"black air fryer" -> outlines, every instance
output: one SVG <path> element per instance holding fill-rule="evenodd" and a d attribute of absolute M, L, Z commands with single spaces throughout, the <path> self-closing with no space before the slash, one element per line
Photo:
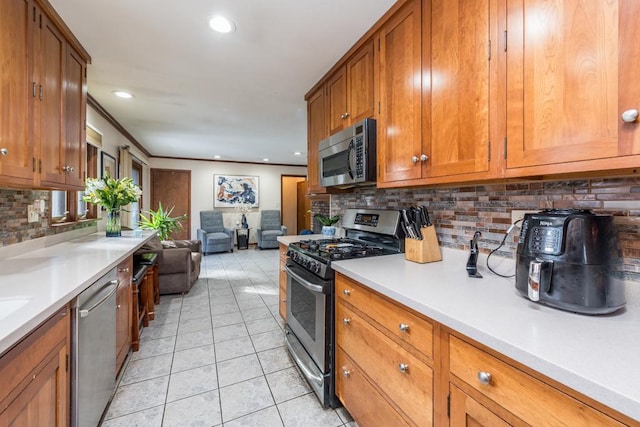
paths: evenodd
<path fill-rule="evenodd" d="M 523 221 L 517 250 L 516 267 L 516 289 L 530 300 L 568 311 L 587 314 L 606 314 L 617 310 L 626 305 L 624 283 L 611 274 L 611 264 L 618 259 L 618 247 L 612 216 L 596 215 L 587 210 L 546 210 L 539 213 L 526 214 Z"/>

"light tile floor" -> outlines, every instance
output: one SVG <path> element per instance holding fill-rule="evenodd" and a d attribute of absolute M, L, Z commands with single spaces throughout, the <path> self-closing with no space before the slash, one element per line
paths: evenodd
<path fill-rule="evenodd" d="M 275 250 L 250 249 L 204 256 L 199 280 L 187 295 L 162 296 L 160 305 L 156 307 L 156 317 L 142 333 L 140 350 L 130 355 L 121 373 L 115 394 L 104 416 L 103 427 L 130 426 L 222 426 L 226 427 L 251 426 L 320 427 L 357 426 L 344 408 L 323 409 L 289 356 L 284 342 L 283 323 L 278 314 L 279 252 Z"/>

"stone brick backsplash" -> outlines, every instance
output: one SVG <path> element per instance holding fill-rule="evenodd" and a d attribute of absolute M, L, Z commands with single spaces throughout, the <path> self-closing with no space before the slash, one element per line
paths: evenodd
<path fill-rule="evenodd" d="M 92 222 L 86 222 L 79 224 L 72 224 L 50 227 L 49 203 L 50 191 L 44 190 L 22 190 L 0 189 L 0 246 L 6 246 L 34 239 L 90 226 Z M 31 204 L 36 200 L 45 200 L 45 212 L 41 217 L 40 222 L 29 223 L 27 217 L 27 206 Z"/>
<path fill-rule="evenodd" d="M 475 231 L 479 230 L 483 233 L 478 245 L 485 254 L 497 247 L 511 224 L 511 210 L 537 210 L 553 208 L 568 208 L 591 209 L 594 213 L 614 215 L 621 249 L 623 264 L 620 268 L 626 278 L 640 282 L 640 178 L 626 178 L 493 184 L 486 185 L 428 188 L 379 189 L 373 188 L 358 188 L 351 193 L 331 195 L 330 214 L 341 214 L 345 208 L 365 207 L 387 209 L 397 209 L 414 204 L 426 205 L 437 231 L 439 241 L 442 246 L 466 250 Z M 498 253 L 504 256 L 515 258 L 519 229 L 515 228 L 507 239 L 505 245 Z M 326 203 L 313 203 L 312 212 L 328 213 Z"/>

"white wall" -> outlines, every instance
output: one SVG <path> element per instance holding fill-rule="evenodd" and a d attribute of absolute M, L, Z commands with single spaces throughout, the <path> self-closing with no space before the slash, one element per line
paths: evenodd
<path fill-rule="evenodd" d="M 274 209 L 281 209 L 281 175 L 306 175 L 306 167 L 265 165 L 222 162 L 151 158 L 151 168 L 191 170 L 191 215 L 190 222 L 192 239 L 197 239 L 196 231 L 199 226 L 199 212 L 203 210 L 214 210 L 214 175 L 219 174 L 259 176 L 259 207 L 247 215 L 248 224 L 251 229 L 250 241 L 255 243 L 255 230 L 259 223 L 259 210 Z M 223 212 L 225 225 L 230 228 L 235 228 L 236 222 L 240 220 L 241 214 L 231 208 L 215 208 Z"/>
<path fill-rule="evenodd" d="M 129 145 L 131 154 L 143 163 L 143 210 L 148 210 L 150 205 L 150 184 L 149 159 L 131 142 L 90 106 L 87 106 L 87 123 L 102 135 L 102 150 L 113 157 L 118 161 L 118 147 Z M 98 177 L 102 169 L 100 152 L 98 158 Z M 98 229 L 102 231 L 105 229 L 104 221 L 98 221 Z M 98 216 L 102 212 L 98 210 Z"/>

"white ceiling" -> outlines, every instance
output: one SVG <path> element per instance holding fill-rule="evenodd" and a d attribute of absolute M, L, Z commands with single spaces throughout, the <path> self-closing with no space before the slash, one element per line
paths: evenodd
<path fill-rule="evenodd" d="M 92 57 L 88 72 L 88 92 L 154 156 L 212 159 L 219 154 L 222 160 L 261 162 L 268 157 L 272 163 L 305 165 L 306 161 L 306 105 L 303 96 L 337 61 L 391 6 L 396 0 L 182 0 L 49 0 Z M 214 33 L 208 25 L 209 17 L 223 13 L 236 24 L 237 31 L 225 35 Z M 119 89 L 133 92 L 135 99 L 125 100 L 115 97 L 112 92 Z"/>

